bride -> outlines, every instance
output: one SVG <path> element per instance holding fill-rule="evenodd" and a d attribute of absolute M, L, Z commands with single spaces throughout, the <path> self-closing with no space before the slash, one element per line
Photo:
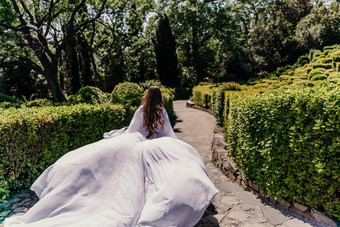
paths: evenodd
<path fill-rule="evenodd" d="M 69 152 L 44 171 L 31 187 L 40 199 L 24 216 L 15 216 L 5 219 L 4 227 L 23 226 L 27 227 L 78 226 L 118 227 L 122 226 L 185 227 L 193 226 L 199 221 L 205 210 L 217 193 L 217 190 L 207 176 L 205 167 L 201 158 L 194 148 L 176 137 L 171 127 L 167 113 L 163 106 L 164 102 L 159 88 L 152 85 L 143 99 L 141 106 L 137 109 L 129 126 L 120 130 L 115 130 L 105 134 L 104 139 Z"/>

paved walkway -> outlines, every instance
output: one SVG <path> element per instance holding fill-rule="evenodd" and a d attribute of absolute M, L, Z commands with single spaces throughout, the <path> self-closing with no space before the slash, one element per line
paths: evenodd
<path fill-rule="evenodd" d="M 291 216 L 283 211 L 274 208 L 264 203 L 252 193 L 243 190 L 238 184 L 230 182 L 211 162 L 211 145 L 213 138 L 213 133 L 215 126 L 215 118 L 206 112 L 186 107 L 186 101 L 178 100 L 174 102 L 174 107 L 177 117 L 176 123 L 173 127 L 178 138 L 192 145 L 199 153 L 205 162 L 209 177 L 218 189 L 219 192 L 196 227 L 201 227 L 220 226 L 227 227 L 231 226 L 250 227 L 268 226 L 291 227 L 297 227 L 318 226 L 312 223 L 307 223 L 302 220 Z"/>

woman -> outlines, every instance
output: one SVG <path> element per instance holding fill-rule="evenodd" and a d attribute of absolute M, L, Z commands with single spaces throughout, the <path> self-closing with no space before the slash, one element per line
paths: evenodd
<path fill-rule="evenodd" d="M 171 226 L 186 227 L 195 225 L 203 214 L 206 208 L 217 193 L 217 190 L 208 178 L 203 161 L 194 148 L 187 144 L 177 139 L 171 127 L 166 111 L 163 107 L 164 102 L 159 88 L 152 85 L 143 99 L 142 104 L 135 113 L 128 128 L 110 132 L 103 136 L 107 138 L 67 153 L 45 171 L 34 183 L 31 188 L 39 197 L 40 201 L 21 217 L 16 216 L 5 220 L 4 227 L 12 226 L 99 226 L 149 226 L 166 227 Z"/>

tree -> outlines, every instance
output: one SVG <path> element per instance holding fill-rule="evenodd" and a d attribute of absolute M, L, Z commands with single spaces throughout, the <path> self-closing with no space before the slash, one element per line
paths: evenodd
<path fill-rule="evenodd" d="M 158 27 L 156 31 L 156 38 L 153 40 L 157 62 L 157 69 L 161 83 L 166 86 L 170 87 L 174 87 L 179 86 L 178 63 L 176 51 L 176 42 L 172 32 L 168 18 L 166 14 L 161 15 L 158 23 Z"/>
<path fill-rule="evenodd" d="M 10 61 L 15 64 L 23 65 L 41 75 L 46 79 L 48 87 L 52 94 L 55 101 L 65 101 L 66 99 L 62 89 L 58 80 L 58 71 L 62 50 L 67 49 L 66 45 L 72 45 L 72 38 L 82 29 L 87 25 L 100 17 L 106 5 L 107 0 L 104 0 L 98 5 L 93 4 L 91 9 L 93 13 L 93 16 L 84 21 L 78 21 L 79 13 L 81 9 L 85 6 L 86 0 L 52 0 L 44 3 L 31 0 L 27 1 L 19 0 L 3 0 L 1 3 L 1 14 L 8 14 L 17 19 L 11 20 L 5 19 L 0 21 L 0 27 L 7 32 L 15 34 L 18 38 L 14 40 L 16 46 L 23 46 L 31 55 L 22 53 L 14 58 L 4 61 L 6 62 Z"/>

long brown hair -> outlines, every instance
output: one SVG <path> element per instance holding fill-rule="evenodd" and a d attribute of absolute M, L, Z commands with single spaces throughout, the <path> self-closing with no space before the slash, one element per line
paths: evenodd
<path fill-rule="evenodd" d="M 148 139 L 154 134 L 159 132 L 155 130 L 159 123 L 161 128 L 163 131 L 164 125 L 164 119 L 162 115 L 162 111 L 164 107 L 164 100 L 160 89 L 156 86 L 151 86 L 148 90 L 147 94 L 143 97 L 142 101 L 143 111 L 143 124 L 146 128 L 149 134 L 145 137 Z"/>

